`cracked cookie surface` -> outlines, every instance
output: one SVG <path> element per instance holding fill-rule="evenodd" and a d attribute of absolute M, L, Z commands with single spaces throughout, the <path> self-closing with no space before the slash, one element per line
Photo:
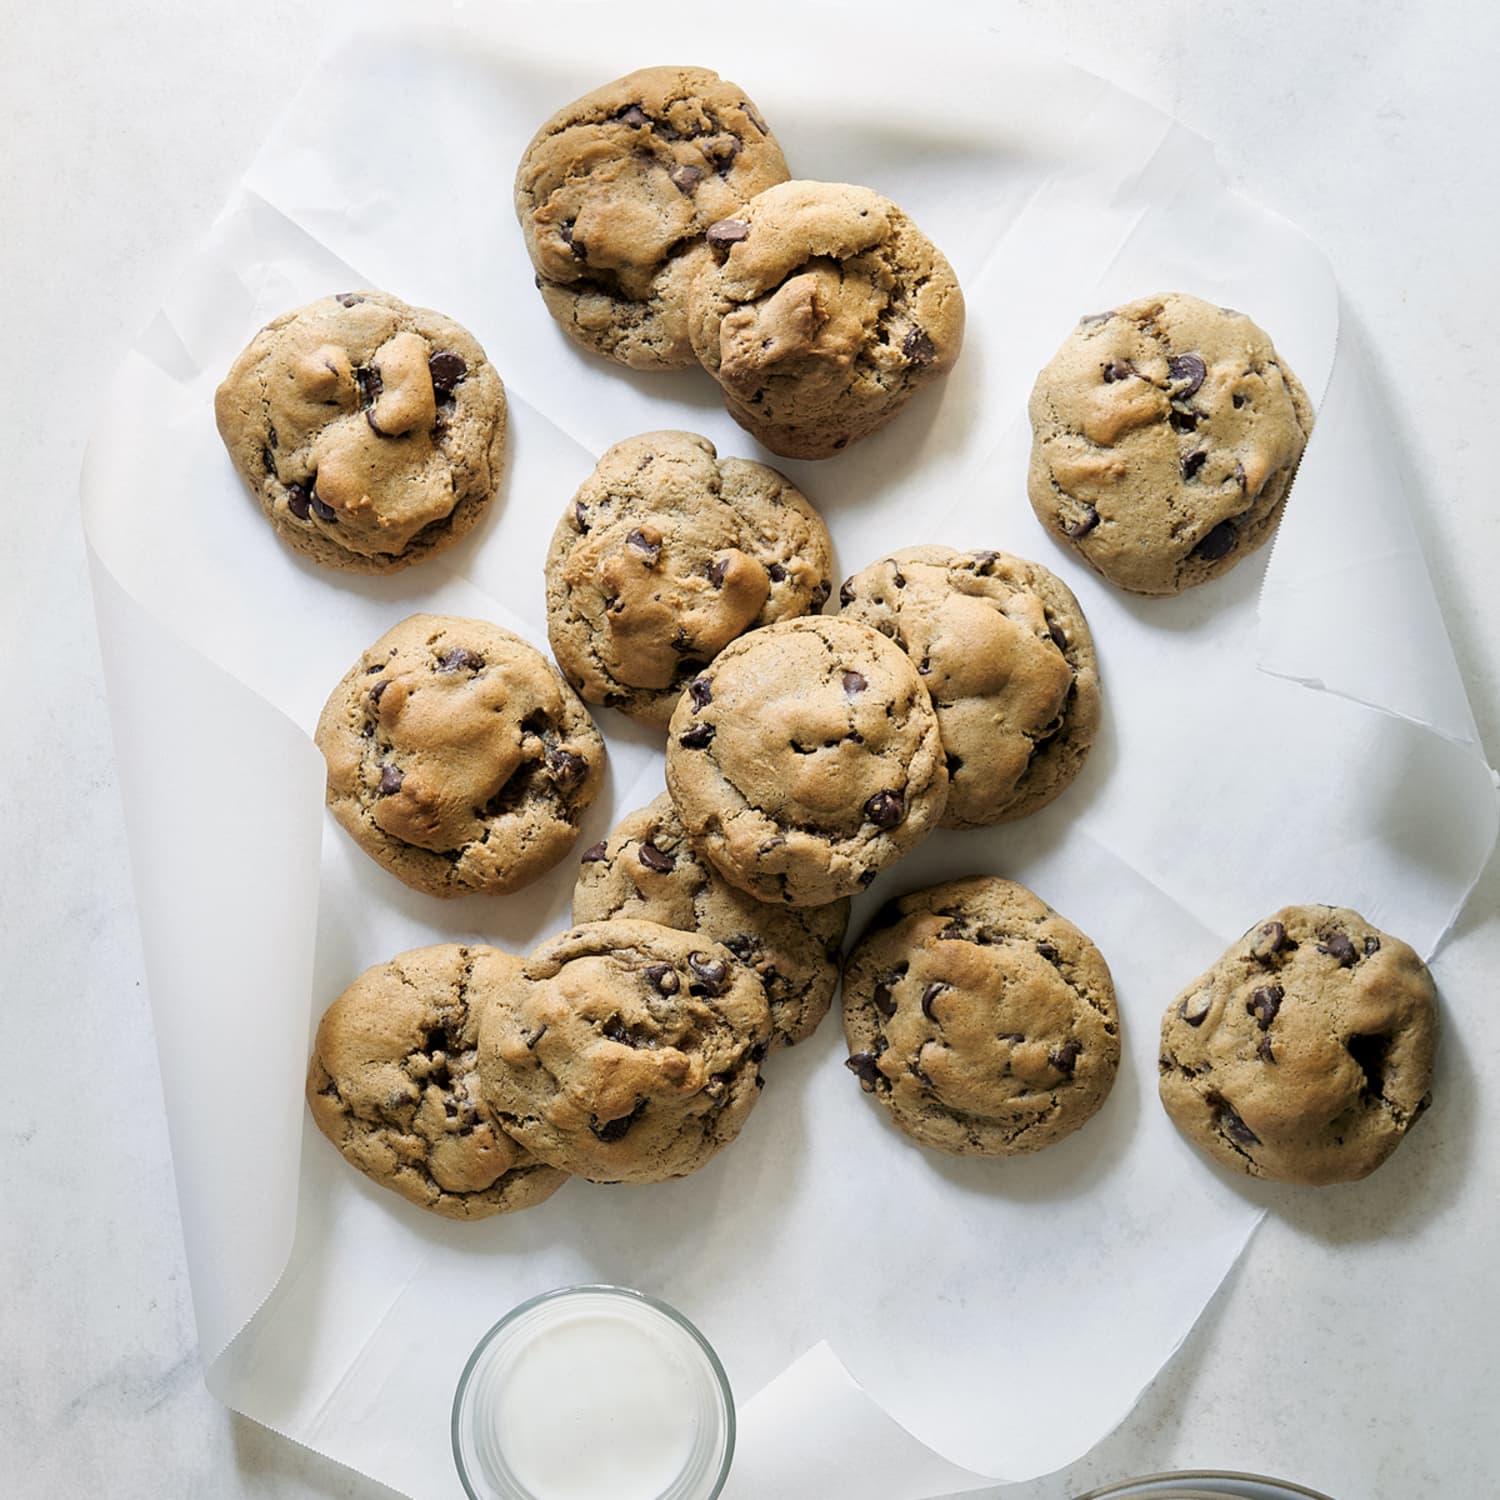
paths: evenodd
<path fill-rule="evenodd" d="M 706 231 L 711 261 L 691 287 L 690 334 L 699 361 L 718 380 L 729 413 L 771 451 L 787 457 L 825 458 L 873 432 L 895 416 L 919 387 L 945 375 L 959 356 L 964 324 L 964 300 L 947 259 L 894 203 L 865 187 L 794 180 L 768 189 Z"/>
<path fill-rule="evenodd" d="M 689 838 L 732 884 L 765 902 L 820 906 L 862 890 L 938 825 L 947 796 L 947 775 L 937 721 L 927 692 L 909 657 L 877 631 L 841 618 L 816 617 L 783 622 L 739 638 L 687 686 L 668 727 L 666 783 Z"/>
<path fill-rule="evenodd" d="M 1162 1021 L 1159 1090 L 1165 1109 L 1184 1136 L 1222 1165 L 1255 1176 L 1308 1186 L 1362 1179 L 1388 1158 L 1429 1103 L 1437 1030 L 1436 991 L 1426 966 L 1407 944 L 1373 927 L 1354 910 L 1303 904 L 1284 908 L 1251 929 L 1173 1000 Z"/>
<path fill-rule="evenodd" d="M 506 446 L 507 412 L 503 383 L 473 336 L 443 314 L 409 306 L 387 293 L 367 290 L 330 296 L 273 320 L 242 351 L 215 396 L 216 425 L 235 465 L 277 533 L 297 552 L 326 567 L 365 574 L 395 571 L 442 550 L 474 526 L 498 488 Z"/>
<path fill-rule="evenodd" d="M 546 564 L 549 637 L 561 670 L 586 701 L 609 705 L 664 729 L 685 684 L 735 637 L 775 621 L 817 612 L 831 592 L 832 545 L 824 521 L 794 486 L 775 470 L 743 459 L 719 458 L 710 440 L 688 432 L 662 431 L 626 439 L 608 450 L 568 506 L 554 533 Z"/>
<path fill-rule="evenodd" d="M 1120 1056 L 1119 1023 L 1111 976 L 1101 953 L 1083 933 L 1026 888 L 996 877 L 971 877 L 913 892 L 883 907 L 855 947 L 846 966 L 842 1002 L 850 1070 L 904 1131 L 923 1145 L 959 1155 L 1015 1156 L 1043 1149 L 1077 1130 L 1099 1109 L 1113 1084 Z"/>
<path fill-rule="evenodd" d="M 840 588 L 841 616 L 880 630 L 910 655 L 933 701 L 947 762 L 950 789 L 941 827 L 972 828 L 1013 820 L 1044 807 L 1063 791 L 1078 772 L 1092 742 L 1101 710 L 1098 676 L 1091 635 L 1075 597 L 1060 580 L 1040 565 L 996 551 L 963 552 L 933 546 L 901 549 L 854 575 Z"/>
<path fill-rule="evenodd" d="M 707 261 L 706 230 L 749 198 L 788 176 L 784 156 L 753 103 L 736 85 L 701 67 L 662 66 L 639 70 L 590 92 L 552 115 L 528 145 L 515 178 L 515 206 L 541 294 L 551 315 L 573 340 L 596 353 L 644 370 L 690 366 L 695 362 L 685 321 L 688 286 Z"/>
<path fill-rule="evenodd" d="M 1279 520 L 1315 417 L 1307 395 L 1266 334 L 1244 315 L 1182 294 L 1164 294 L 1083 318 L 1038 377 L 1028 406 L 1034 435 L 1027 490 L 1040 523 L 1118 587 L 1145 594 L 1172 594 L 1217 577 L 1268 540 Z"/>
<path fill-rule="evenodd" d="M 567 1179 L 565 1173 L 543 1164 L 501 1129 L 480 1091 L 477 1064 L 478 1016 L 502 976 L 519 969 L 521 960 L 491 947 L 444 944 L 409 951 L 366 971 L 333 1002 L 321 1020 L 307 1074 L 306 1096 L 316 1124 L 351 1164 L 373 1180 L 420 1207 L 452 1219 L 476 1219 L 529 1207 L 545 1200 Z"/>
<path fill-rule="evenodd" d="M 737 1136 L 762 1089 L 759 1067 L 771 1039 L 770 1013 L 759 981 L 727 951 L 704 937 L 640 920 L 613 920 L 580 926 L 542 943 L 502 985 L 481 1018 L 479 1064 L 484 1094 L 507 1130 L 542 1160 L 594 1181 L 644 1183 L 680 1177 L 699 1168 Z"/>
<path fill-rule="evenodd" d="M 583 704 L 548 661 L 522 638 L 481 620 L 418 614 L 400 623 L 368 649 L 334 689 L 321 714 L 315 738 L 328 766 L 327 802 L 334 815 L 365 851 L 406 884 L 430 894 L 444 896 L 515 891 L 557 863 L 576 839 L 582 814 L 598 795 L 605 764 L 605 746 Z"/>
<path fill-rule="evenodd" d="M 724 946 L 756 975 L 770 1007 L 774 1044 L 791 1045 L 808 1038 L 828 1011 L 839 977 L 840 951 L 848 921 L 849 903 L 846 899 L 825 906 L 792 908 L 764 903 L 731 885 L 690 844 L 669 794 L 663 793 L 646 807 L 625 817 L 607 838 L 583 853 L 572 908 L 574 924 L 623 918 L 648 920 L 686 932 L 695 932 Z"/>

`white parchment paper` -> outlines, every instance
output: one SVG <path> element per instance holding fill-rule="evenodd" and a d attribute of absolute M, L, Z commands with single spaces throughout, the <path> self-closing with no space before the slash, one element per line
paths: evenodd
<path fill-rule="evenodd" d="M 1397 480 L 1358 371 L 1335 361 L 1338 301 L 1328 266 L 1297 230 L 1226 191 L 1205 142 L 1095 77 L 1010 55 L 993 36 L 888 34 L 879 12 L 767 7 L 750 33 L 705 7 L 653 6 L 651 25 L 614 6 L 501 3 L 412 20 L 370 5 L 285 117 L 117 378 L 89 452 L 83 497 L 199 1331 L 212 1386 L 228 1404 L 415 1497 L 457 1496 L 447 1441 L 451 1391 L 474 1340 L 517 1300 L 568 1281 L 620 1281 L 668 1298 L 713 1340 L 747 1406 L 734 1494 L 911 1498 L 1065 1465 L 1115 1425 L 1191 1326 L 1278 1191 L 1229 1181 L 1178 1140 L 1155 1100 L 1156 1028 L 1166 1000 L 1248 924 L 1289 900 L 1345 903 L 1431 952 L 1495 842 L 1496 800 Z M 1126 1053 L 1110 1102 L 1082 1133 L 1032 1159 L 952 1160 L 913 1148 L 851 1085 L 837 1021 L 768 1067 L 769 1088 L 739 1143 L 690 1180 L 640 1189 L 572 1184 L 535 1211 L 469 1226 L 428 1218 L 353 1173 L 305 1122 L 300 1083 L 310 1032 L 325 1005 L 363 968 L 419 943 L 471 938 L 523 950 L 567 923 L 572 864 L 512 899 L 441 902 L 402 888 L 323 817 L 320 760 L 307 738 L 326 693 L 368 642 L 415 609 L 484 615 L 546 647 L 541 560 L 556 519 L 604 446 L 634 432 L 679 425 L 709 434 L 725 453 L 759 456 L 700 375 L 639 376 L 575 352 L 535 296 L 509 197 L 514 165 L 536 125 L 564 101 L 633 66 L 698 61 L 742 83 L 772 122 L 797 175 L 868 183 L 899 201 L 950 256 L 969 298 L 968 340 L 959 368 L 880 435 L 825 465 L 779 462 L 827 516 L 845 574 L 890 548 L 924 542 L 1000 547 L 1047 563 L 1077 591 L 1099 644 L 1106 724 L 1080 780 L 1054 807 L 1009 829 L 934 837 L 857 903 L 854 930 L 879 900 L 938 878 L 982 870 L 1021 879 L 1092 935 L 1115 971 Z M 1081 313 L 1172 288 L 1249 310 L 1323 407 L 1276 549 L 1178 600 L 1130 600 L 1099 582 L 1039 529 L 1025 500 L 1026 396 L 1035 373 Z M 213 386 L 261 322 L 312 297 L 364 285 L 445 310 L 477 334 L 508 384 L 515 442 L 495 512 L 449 555 L 389 579 L 319 571 L 276 543 L 217 442 Z M 579 848 L 661 789 L 659 739 L 602 710 L 613 770 Z M 814 1466 L 812 1449 L 863 1460 Z"/>

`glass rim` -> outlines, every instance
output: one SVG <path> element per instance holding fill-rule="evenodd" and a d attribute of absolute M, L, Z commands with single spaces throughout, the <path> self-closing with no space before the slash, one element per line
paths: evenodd
<path fill-rule="evenodd" d="M 585 1283 L 559 1287 L 534 1295 L 511 1308 L 476 1341 L 456 1384 L 450 1417 L 450 1444 L 458 1478 L 469 1500 L 488 1500 L 472 1486 L 460 1444 L 460 1418 L 472 1375 L 490 1345 L 508 1327 L 533 1310 L 548 1303 L 584 1295 L 600 1294 L 645 1306 L 666 1317 L 674 1326 L 687 1333 L 706 1359 L 720 1396 L 724 1420 L 724 1452 L 711 1488 L 704 1500 L 717 1500 L 727 1482 L 736 1448 L 737 1424 L 734 1397 L 726 1371 L 714 1347 L 692 1321 L 670 1303 L 637 1289 L 608 1283 Z"/>
<path fill-rule="evenodd" d="M 1077 1495 L 1074 1500 L 1137 1500 L 1132 1494 L 1139 1486 L 1166 1482 L 1231 1480 L 1273 1486 L 1291 1500 L 1333 1500 L 1324 1493 L 1272 1476 L 1242 1471 L 1210 1470 L 1173 1471 L 1135 1477 Z M 1139 1491 L 1138 1500 L 1157 1500 L 1158 1492 Z M 1226 1495 L 1225 1500 L 1234 1500 Z"/>

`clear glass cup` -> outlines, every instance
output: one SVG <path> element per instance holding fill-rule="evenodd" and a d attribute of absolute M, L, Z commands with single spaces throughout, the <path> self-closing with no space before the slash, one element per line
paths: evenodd
<path fill-rule="evenodd" d="M 734 1402 L 722 1364 L 700 1332 L 673 1307 L 633 1289 L 602 1285 L 562 1288 L 519 1304 L 485 1334 L 473 1351 L 458 1382 L 452 1410 L 452 1445 L 457 1471 L 470 1500 L 710 1500 L 719 1495 L 729 1474 L 735 1443 Z"/>
<path fill-rule="evenodd" d="M 1091 1491 L 1076 1500 L 1331 1500 L 1327 1496 L 1304 1487 L 1261 1475 L 1223 1471 L 1182 1471 L 1134 1479 Z"/>

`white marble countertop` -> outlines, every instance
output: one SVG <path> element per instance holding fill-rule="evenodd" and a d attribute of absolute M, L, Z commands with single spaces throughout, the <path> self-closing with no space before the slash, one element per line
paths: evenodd
<path fill-rule="evenodd" d="M 79 459 L 104 382 L 311 64 L 328 17 L 304 4 L 0 0 L 0 279 L 10 328 L 0 372 L 9 518 L 0 545 L 0 693 L 8 744 L 0 916 L 7 1071 L 0 1156 L 0 1487 L 10 1496 L 376 1497 L 391 1493 L 220 1408 L 201 1383 L 76 498 Z M 1490 463 L 1500 321 L 1500 113 L 1490 73 L 1500 50 L 1500 11 L 1486 0 L 1334 0 L 1315 8 L 1285 0 L 1146 0 L 1111 8 L 1076 0 L 950 0 L 916 13 L 929 28 L 961 17 L 1110 77 L 1214 139 L 1231 183 L 1299 224 L 1327 251 L 1344 290 L 1344 339 L 1364 360 L 1402 446 L 1416 521 L 1490 760 L 1500 762 L 1500 512 Z M 1186 1342 L 1121 1428 L 1064 1473 L 1014 1490 L 1026 1500 L 1055 1500 L 1127 1475 L 1198 1466 L 1274 1472 L 1348 1500 L 1494 1494 L 1500 1469 L 1499 1282 L 1491 1273 L 1500 1230 L 1500 1026 L 1485 1034 L 1448 1033 L 1432 1115 L 1390 1164 L 1365 1184 L 1310 1194 L 1270 1218 Z M 1441 989 L 1484 1003 L 1500 965 L 1500 861 L 1494 861 L 1434 965 Z"/>

